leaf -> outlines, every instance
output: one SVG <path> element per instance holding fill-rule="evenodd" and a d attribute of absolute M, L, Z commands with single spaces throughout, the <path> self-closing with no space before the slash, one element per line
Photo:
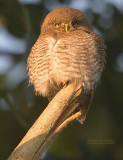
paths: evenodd
<path fill-rule="evenodd" d="M 30 28 L 28 23 L 26 14 L 27 14 L 26 8 L 22 5 L 16 0 L 12 0 L 11 2 L 7 0 L 6 1 L 2 1 L 0 4 L 0 18 L 3 23 L 3 25 L 7 28 L 9 32 L 13 34 L 15 36 L 19 37 L 23 37 L 26 32 L 29 31 Z"/>

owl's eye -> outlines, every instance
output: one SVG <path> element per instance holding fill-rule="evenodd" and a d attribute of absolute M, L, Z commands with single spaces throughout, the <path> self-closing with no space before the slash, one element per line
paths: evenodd
<path fill-rule="evenodd" d="M 78 23 L 73 21 L 72 23 L 71 23 L 73 27 L 77 27 L 78 25 Z"/>
<path fill-rule="evenodd" d="M 61 24 L 58 22 L 56 22 L 55 25 L 56 28 L 60 27 Z"/>

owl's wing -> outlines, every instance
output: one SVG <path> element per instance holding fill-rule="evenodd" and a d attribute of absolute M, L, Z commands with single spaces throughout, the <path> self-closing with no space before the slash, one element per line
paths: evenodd
<path fill-rule="evenodd" d="M 106 47 L 106 46 L 103 39 L 100 36 L 93 32 L 90 32 L 86 30 L 87 31 L 85 31 L 88 35 L 89 33 L 95 43 L 95 47 L 97 52 L 95 54 L 95 58 L 98 62 L 98 66 L 97 69 L 98 67 L 97 71 L 95 67 L 95 72 L 99 72 L 100 76 L 104 68 L 104 65 L 106 61 L 105 56 L 106 58 L 106 51 L 105 53 Z M 77 120 L 81 123 L 83 123 L 84 119 L 85 121 L 86 115 L 87 113 L 92 99 L 97 85 L 98 83 L 99 82 L 95 82 L 94 84 L 93 82 L 93 86 L 90 90 L 90 91 L 88 90 L 82 91 L 79 97 L 80 107 L 81 108 L 76 109 L 81 112 L 81 117 Z"/>
<path fill-rule="evenodd" d="M 51 84 L 50 86 L 49 72 L 50 72 L 51 54 L 53 50 L 55 43 L 56 45 L 56 40 L 54 38 L 50 37 L 47 35 L 40 35 L 33 47 L 32 46 L 31 52 L 28 57 L 27 63 L 28 75 L 29 79 L 29 83 L 34 85 L 35 91 L 36 93 L 45 97 L 49 97 L 51 90 L 53 95 L 56 90 L 51 88 L 52 86 Z"/>

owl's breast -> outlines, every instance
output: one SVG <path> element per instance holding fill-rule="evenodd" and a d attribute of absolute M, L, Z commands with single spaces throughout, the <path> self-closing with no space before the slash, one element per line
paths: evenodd
<path fill-rule="evenodd" d="M 104 57 L 103 51 L 103 47 L 99 50 L 96 42 L 92 36 L 82 31 L 77 31 L 73 33 L 72 32 L 67 34 L 63 36 L 60 39 L 56 40 L 55 38 L 48 36 L 40 36 L 35 44 L 32 49 L 30 54 L 28 58 L 28 74 L 30 83 L 34 84 L 34 85 L 36 92 L 44 96 L 47 96 L 54 92 L 54 95 L 60 88 L 62 84 L 62 87 L 65 83 L 75 81 L 78 83 L 81 83 L 84 88 L 88 90 L 92 89 L 93 87 L 98 81 L 100 77 L 104 63 L 100 58 Z M 101 51 L 101 54 L 99 54 L 99 51 Z"/>
<path fill-rule="evenodd" d="M 67 82 L 74 81 L 76 81 L 78 83 L 82 83 L 83 87 L 85 87 L 85 89 L 90 89 L 95 85 L 93 84 L 97 83 L 100 77 L 99 66 L 99 57 L 96 46 L 95 42 L 91 37 L 90 35 L 86 35 L 84 34 L 81 36 L 80 34 L 76 34 L 72 35 L 73 34 L 68 34 L 57 41 L 54 46 L 52 50 L 52 52 L 50 52 L 51 60 L 50 58 L 49 78 L 51 82 L 54 82 L 59 85 L 64 84 Z"/>

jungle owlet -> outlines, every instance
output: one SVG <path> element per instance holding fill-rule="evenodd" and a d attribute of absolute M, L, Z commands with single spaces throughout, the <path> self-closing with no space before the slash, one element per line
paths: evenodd
<path fill-rule="evenodd" d="M 62 8 L 56 9 L 47 15 L 42 25 L 41 32 L 37 41 L 32 48 L 31 52 L 28 58 L 27 65 L 28 70 L 29 82 L 34 85 L 35 90 L 37 94 L 41 95 L 50 99 L 52 99 L 61 88 L 65 85 L 74 81 L 78 84 L 81 84 L 83 90 L 82 90 L 80 102 L 80 107 L 86 107 L 86 112 L 92 98 L 94 91 L 99 80 L 104 67 L 105 61 L 105 45 L 103 40 L 100 36 L 93 32 L 92 27 L 84 13 L 76 9 L 64 7 L 66 8 Z"/>

